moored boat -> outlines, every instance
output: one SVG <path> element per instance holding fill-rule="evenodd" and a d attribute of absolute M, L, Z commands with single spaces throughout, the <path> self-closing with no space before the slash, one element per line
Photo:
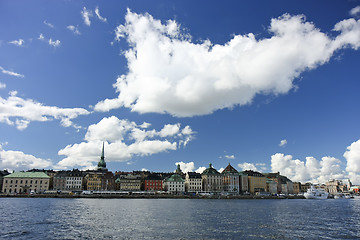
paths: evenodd
<path fill-rule="evenodd" d="M 327 199 L 328 197 L 328 193 L 326 192 L 322 189 L 318 189 L 313 186 L 312 186 L 307 190 L 308 191 L 304 193 L 304 197 L 307 199 Z"/>

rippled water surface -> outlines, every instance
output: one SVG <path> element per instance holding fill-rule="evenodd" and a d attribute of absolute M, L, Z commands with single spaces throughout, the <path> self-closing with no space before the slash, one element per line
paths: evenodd
<path fill-rule="evenodd" d="M 60 199 L 38 198 L 34 199 L 0 198 L 0 238 L 11 239 L 360 239 L 360 199 L 324 200 L 234 200 L 176 199 Z"/>

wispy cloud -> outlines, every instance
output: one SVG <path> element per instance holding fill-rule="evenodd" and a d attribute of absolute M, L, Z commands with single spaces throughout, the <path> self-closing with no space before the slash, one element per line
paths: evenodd
<path fill-rule="evenodd" d="M 360 6 L 358 6 L 350 10 L 350 15 L 356 17 L 360 15 Z"/>
<path fill-rule="evenodd" d="M 48 43 L 50 43 L 48 44 L 56 48 L 57 47 L 59 47 L 61 43 L 60 40 L 53 40 L 50 38 Z"/>
<path fill-rule="evenodd" d="M 90 17 L 93 17 L 93 14 L 91 10 L 87 10 L 85 6 L 81 12 L 81 14 L 83 18 L 85 25 L 90 26 L 91 24 Z"/>
<path fill-rule="evenodd" d="M 45 38 L 43 34 L 40 34 L 38 38 L 38 40 L 44 40 Z"/>
<path fill-rule="evenodd" d="M 2 67 L 0 65 L 0 69 L 2 73 L 12 76 L 24 78 L 24 75 L 17 73 L 12 71 L 6 70 Z"/>
<path fill-rule="evenodd" d="M 78 28 L 78 26 L 69 25 L 68 27 L 67 25 L 67 29 L 68 29 L 74 33 L 76 35 L 80 35 L 81 34 Z"/>
<path fill-rule="evenodd" d="M 97 7 L 96 6 L 95 13 L 99 20 L 103 22 L 107 22 L 107 19 L 101 16 L 99 11 L 99 7 Z"/>
<path fill-rule="evenodd" d="M 12 91 L 7 99 L 0 97 L 0 109 L 3 109 L 0 112 L 0 121 L 9 125 L 14 125 L 20 130 L 24 130 L 28 125 L 32 121 L 38 121 L 42 122 L 49 121 L 56 119 L 60 120 L 62 126 L 67 127 L 74 126 L 72 127 L 78 128 L 78 126 L 71 121 L 76 118 L 80 115 L 86 115 L 90 113 L 86 110 L 81 108 L 61 108 L 54 106 L 46 106 L 42 104 L 31 99 L 24 99 L 17 96 L 17 91 Z"/>
<path fill-rule="evenodd" d="M 6 88 L 6 84 L 5 83 L 1 83 L 0 81 L 0 89 L 2 89 Z"/>
<path fill-rule="evenodd" d="M 20 40 L 15 40 L 8 42 L 11 44 L 18 46 L 23 46 L 24 42 L 24 40 L 22 39 L 18 39 Z"/>
<path fill-rule="evenodd" d="M 282 147 L 286 145 L 287 144 L 287 140 L 285 139 L 284 139 L 280 141 L 279 146 Z"/>
<path fill-rule="evenodd" d="M 224 157 L 227 159 L 235 159 L 235 156 L 233 155 L 225 155 Z"/>
<path fill-rule="evenodd" d="M 38 40 L 40 40 L 48 43 L 49 45 L 54 47 L 55 48 L 60 46 L 61 45 L 61 41 L 59 40 L 53 40 L 52 38 L 48 39 L 41 33 L 38 38 Z"/>
<path fill-rule="evenodd" d="M 50 23 L 45 20 L 44 21 L 43 23 L 49 27 L 52 28 L 54 28 L 54 25 Z"/>

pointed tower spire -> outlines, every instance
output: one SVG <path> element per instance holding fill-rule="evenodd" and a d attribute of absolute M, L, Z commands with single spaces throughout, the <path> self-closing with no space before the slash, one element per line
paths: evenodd
<path fill-rule="evenodd" d="M 103 143 L 101 156 L 101 160 L 104 160 L 105 159 L 104 154 L 104 141 Z"/>
<path fill-rule="evenodd" d="M 104 153 L 104 141 L 103 143 L 101 157 L 99 163 L 98 161 L 98 165 L 97 169 L 101 171 L 107 171 L 108 169 L 107 170 L 106 165 Z"/>

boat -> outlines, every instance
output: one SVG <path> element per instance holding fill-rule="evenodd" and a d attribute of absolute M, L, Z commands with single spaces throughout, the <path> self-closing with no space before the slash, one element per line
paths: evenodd
<path fill-rule="evenodd" d="M 328 197 L 328 193 L 326 192 L 322 189 L 318 189 L 313 186 L 312 186 L 307 190 L 308 191 L 304 193 L 304 197 L 307 199 L 327 199 Z"/>

